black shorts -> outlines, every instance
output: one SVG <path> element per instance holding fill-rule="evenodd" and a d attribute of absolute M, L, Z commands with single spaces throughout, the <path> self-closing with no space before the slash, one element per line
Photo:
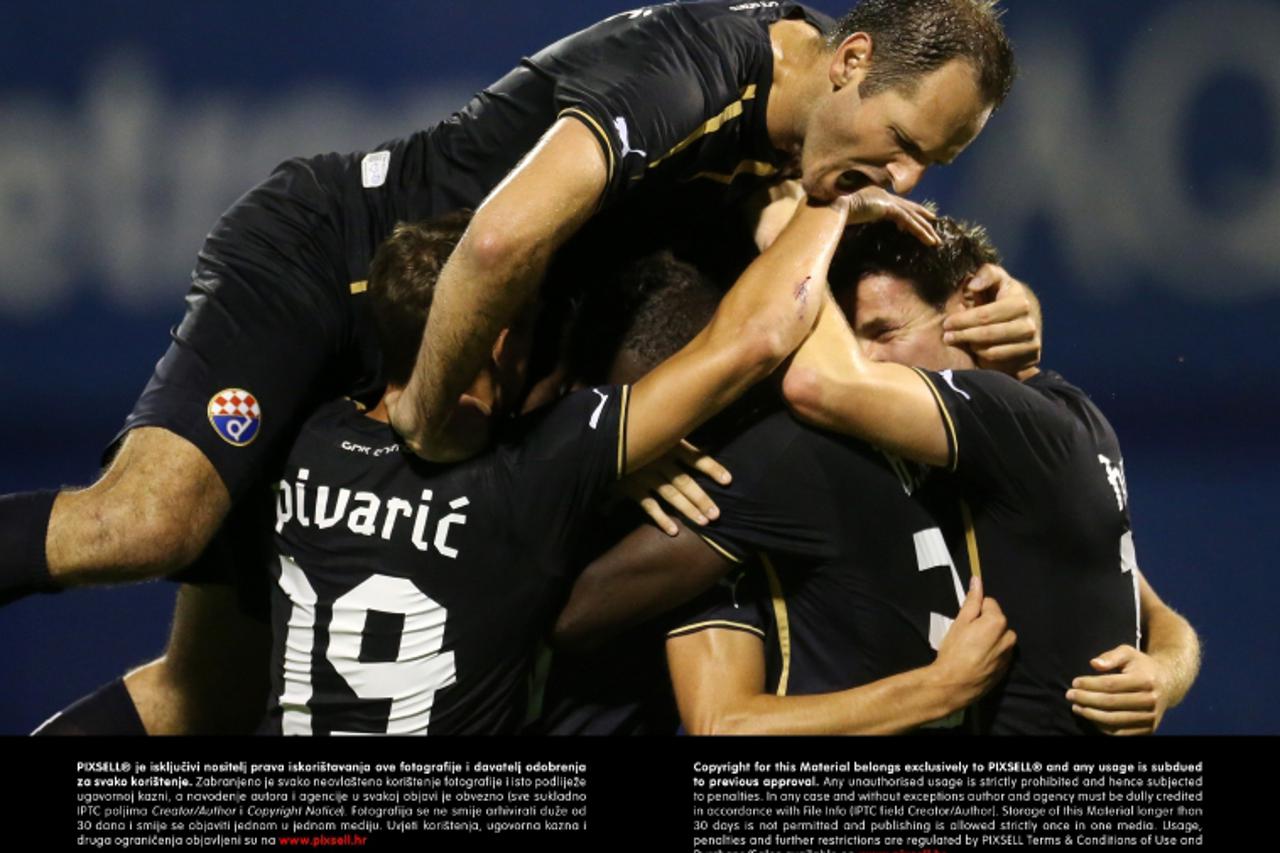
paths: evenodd
<path fill-rule="evenodd" d="M 381 389 L 380 358 L 362 284 L 350 282 L 348 257 L 332 192 L 318 181 L 311 162 L 291 159 L 233 205 L 216 224 L 198 256 L 184 319 L 171 332 L 172 342 L 112 446 L 136 427 L 159 426 L 192 442 L 214 466 L 229 491 L 234 508 L 204 554 L 171 579 L 186 582 L 234 583 L 247 601 L 265 602 L 263 560 L 270 558 L 270 490 L 302 421 L 317 405 L 339 395 L 376 396 Z"/>
<path fill-rule="evenodd" d="M 269 179 L 242 197 L 216 224 L 198 257 L 184 319 L 171 333 L 172 342 L 117 438 L 142 425 L 162 427 L 192 442 L 216 468 L 234 501 L 277 472 L 302 420 L 319 404 L 338 395 L 374 391 L 379 387 L 380 359 L 362 284 L 349 281 L 346 249 L 334 201 L 307 161 L 291 160 L 280 166 Z"/>

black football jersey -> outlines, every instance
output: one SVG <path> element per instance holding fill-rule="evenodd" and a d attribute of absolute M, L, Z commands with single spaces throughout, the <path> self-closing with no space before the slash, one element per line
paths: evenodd
<path fill-rule="evenodd" d="M 971 371 L 920 372 L 937 395 L 948 436 L 950 483 L 963 499 L 963 510 L 969 521 L 968 541 L 953 539 L 951 544 L 969 568 L 982 574 L 985 592 L 999 601 L 1019 639 L 1009 674 L 1003 686 L 984 698 L 975 716 L 980 731 L 1001 734 L 1052 734 L 1097 733 L 1094 725 L 1073 714 L 1064 695 L 1074 677 L 1091 673 L 1090 659 L 1120 644 L 1140 644 L 1136 566 L 1122 456 L 1113 428 L 1085 393 L 1049 370 L 1021 383 L 997 372 Z M 945 502 L 945 482 L 929 496 Z"/>
<path fill-rule="evenodd" d="M 669 3 L 620 13 L 553 43 L 477 94 L 463 109 L 434 127 L 363 153 L 326 155 L 306 161 L 337 206 L 346 237 L 350 281 L 364 280 L 375 247 L 398 221 L 414 221 L 478 205 L 562 115 L 582 121 L 597 138 L 606 157 L 608 176 L 601 207 L 611 207 L 625 198 L 657 189 L 664 195 L 687 188 L 714 190 L 710 197 L 736 196 L 778 174 L 787 159 L 769 142 L 765 114 L 774 68 L 768 25 L 785 18 L 802 18 L 825 32 L 831 19 L 794 2 L 715 2 Z"/>
<path fill-rule="evenodd" d="M 564 593 L 573 542 L 599 497 L 623 470 L 627 386 L 587 389 L 517 423 L 491 453 L 451 466 L 423 462 L 400 448 L 391 427 L 362 415 L 349 400 L 326 404 L 307 422 L 291 452 L 277 496 L 276 543 L 279 554 L 273 598 L 273 693 L 267 729 L 284 734 L 472 734 L 514 732 L 524 716 L 530 658 Z"/>
<path fill-rule="evenodd" d="M 683 618 L 670 637 L 710 627 L 744 630 L 760 636 L 766 642 L 767 688 L 779 695 L 823 693 L 853 687 L 929 663 L 962 603 L 966 581 L 948 550 L 942 523 L 913 497 L 930 472 L 886 454 L 865 443 L 804 426 L 787 413 L 775 413 L 748 428 L 717 455 L 735 477 L 729 488 L 702 481 L 721 509 L 721 518 L 699 533 L 728 559 L 744 563 L 744 571 L 731 574 Z"/>

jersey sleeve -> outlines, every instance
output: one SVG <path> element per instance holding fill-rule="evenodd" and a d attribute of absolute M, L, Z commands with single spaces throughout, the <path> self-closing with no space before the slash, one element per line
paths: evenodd
<path fill-rule="evenodd" d="M 807 434 L 785 412 L 773 415 L 741 432 L 715 456 L 731 473 L 734 481 L 726 487 L 698 474 L 698 482 L 720 508 L 720 518 L 696 531 L 708 545 L 733 562 L 744 562 L 758 552 L 793 555 L 820 559 L 833 557 L 836 549 L 830 532 L 839 528 L 826 475 L 805 440 Z"/>
<path fill-rule="evenodd" d="M 708 630 L 736 630 L 751 634 L 763 640 L 769 628 L 768 614 L 765 606 L 767 594 L 762 573 L 756 564 L 735 568 L 708 591 L 671 614 L 668 623 L 667 638 L 673 638 Z"/>
<path fill-rule="evenodd" d="M 939 371 L 916 370 L 935 395 L 948 440 L 948 469 L 970 484 L 986 489 L 1039 489 L 1053 480 L 1055 472 L 1072 457 L 1079 425 L 1067 410 L 1050 398 L 1004 374 L 989 370 Z"/>
<path fill-rule="evenodd" d="M 593 388 L 575 392 L 544 411 L 533 415 L 517 437 L 509 468 L 514 511 L 527 540 L 565 549 L 587 515 L 601 502 L 608 487 L 619 479 L 625 470 L 626 427 L 630 385 Z"/>
<path fill-rule="evenodd" d="M 725 44 L 722 32 L 708 32 L 698 11 L 673 3 L 620 13 L 554 46 L 533 59 L 533 63 L 564 61 L 572 71 L 559 77 L 556 89 L 556 107 L 560 117 L 570 116 L 583 122 L 597 137 L 607 160 L 608 177 L 602 207 L 620 199 L 665 160 L 724 121 L 741 112 L 742 100 L 756 96 L 740 54 L 746 45 Z M 751 21 L 737 23 L 745 32 Z"/>

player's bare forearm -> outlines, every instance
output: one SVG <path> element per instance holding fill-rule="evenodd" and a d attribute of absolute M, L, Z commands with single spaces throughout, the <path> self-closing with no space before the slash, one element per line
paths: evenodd
<path fill-rule="evenodd" d="M 948 447 L 943 417 L 926 382 L 912 369 L 898 364 L 871 361 L 863 354 L 836 301 L 828 294 L 814 331 L 795 354 L 783 380 L 783 394 L 790 408 L 800 419 L 819 427 L 855 436 L 908 458 L 936 466 L 947 463 Z"/>
<path fill-rule="evenodd" d="M 732 565 L 687 528 L 681 527 L 675 536 L 666 535 L 650 525 L 638 528 L 590 564 L 576 580 L 568 601 L 559 616 L 553 634 L 553 643 L 557 648 L 574 649 L 587 647 L 690 600 L 714 585 Z"/>
<path fill-rule="evenodd" d="M 1180 703 L 1194 682 L 1200 667 L 1200 643 L 1197 633 L 1186 619 L 1167 605 L 1153 590 L 1144 577 L 1140 576 L 1140 600 L 1142 617 L 1146 627 L 1146 651 L 1160 666 L 1163 676 L 1163 690 L 1169 708 Z"/>
<path fill-rule="evenodd" d="M 827 206 L 802 205 L 776 241 L 748 267 L 724 298 L 708 326 L 693 341 L 637 383 L 632 391 L 627 440 L 627 470 L 636 470 L 664 453 L 668 448 L 774 370 L 802 342 L 816 320 L 826 286 L 826 274 L 847 220 L 847 203 L 842 200 Z"/>
<path fill-rule="evenodd" d="M 994 685 L 1006 669 L 1016 641 L 997 601 L 984 597 L 981 580 L 974 578 L 958 613 L 931 664 L 848 689 L 817 694 L 779 696 L 765 691 L 764 645 L 759 637 L 746 631 L 716 628 L 667 638 L 668 663 L 682 720 L 692 733 L 779 734 L 892 734 L 907 731 L 947 716 L 966 707 Z"/>
<path fill-rule="evenodd" d="M 592 132 L 576 119 L 566 118 L 556 123 L 518 166 L 486 199 L 440 274 L 413 376 L 391 410 L 392 424 L 416 453 L 434 461 L 457 461 L 480 448 L 451 446 L 446 429 L 448 416 L 485 361 L 497 337 L 536 292 L 552 255 L 592 214 L 605 187 L 607 168 L 604 156 Z"/>
<path fill-rule="evenodd" d="M 765 691 L 764 653 L 762 640 L 753 634 L 733 629 L 711 629 L 667 639 L 668 662 L 682 721 L 690 734 L 783 734 L 812 735 L 901 733 L 946 716 L 963 707 L 965 696 L 952 689 L 936 667 L 922 667 L 855 688 L 822 694 L 779 696 Z"/>

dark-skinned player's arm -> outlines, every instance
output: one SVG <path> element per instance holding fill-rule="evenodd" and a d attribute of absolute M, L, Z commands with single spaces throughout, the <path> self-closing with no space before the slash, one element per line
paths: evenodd
<path fill-rule="evenodd" d="M 742 630 L 711 628 L 667 638 L 668 662 L 682 722 L 690 734 L 896 734 L 945 717 L 969 705 L 997 682 L 1006 668 L 1016 640 L 995 600 L 983 600 L 980 581 L 974 577 L 965 600 L 933 663 L 854 688 L 822 694 L 780 696 L 766 690 L 764 643 L 759 636 Z"/>
<path fill-rule="evenodd" d="M 1130 645 L 1121 645 L 1098 656 L 1090 662 L 1096 673 L 1075 678 L 1066 696 L 1076 714 L 1096 723 L 1104 733 L 1115 735 L 1154 734 L 1168 709 L 1180 703 L 1196 678 L 1200 664 L 1200 645 L 1198 636 L 1187 620 L 1167 605 L 1139 572 L 1139 596 L 1141 617 L 1144 625 L 1145 649 L 1139 650 Z"/>
<path fill-rule="evenodd" d="M 677 525 L 677 535 L 671 536 L 648 524 L 637 528 L 592 562 L 578 577 L 554 627 L 552 641 L 556 648 L 583 652 L 619 633 L 689 602 L 712 587 L 736 564 L 711 547 L 686 526 Z"/>
<path fill-rule="evenodd" d="M 608 175 L 607 159 L 594 133 L 576 118 L 561 118 L 547 132 L 539 142 L 483 202 L 439 276 L 415 368 L 407 386 L 390 411 L 392 425 L 416 454 L 435 461 L 456 461 L 478 452 L 482 448 L 456 445 L 446 439 L 448 420 L 460 395 L 472 381 L 498 336 L 537 291 L 553 253 L 591 217 L 603 193 Z"/>
<path fill-rule="evenodd" d="M 914 369 L 899 364 L 871 361 L 862 352 L 837 302 L 828 294 L 814 331 L 796 353 L 783 381 L 784 396 L 795 414 L 810 424 L 857 437 L 903 457 L 936 466 L 948 464 L 949 444 L 944 420 L 931 387 Z"/>

